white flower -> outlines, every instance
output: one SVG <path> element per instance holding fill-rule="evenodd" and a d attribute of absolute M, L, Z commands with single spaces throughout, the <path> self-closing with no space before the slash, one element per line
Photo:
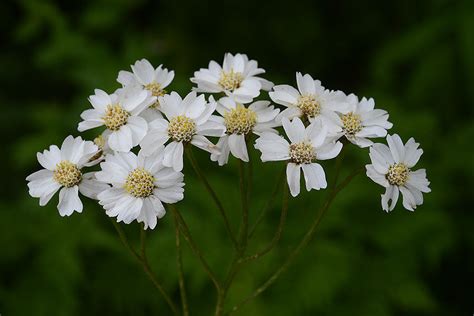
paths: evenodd
<path fill-rule="evenodd" d="M 347 97 L 347 107 L 341 111 L 340 119 L 338 123 L 342 130 L 336 136 L 344 136 L 351 142 L 361 147 L 367 147 L 373 144 L 373 142 L 367 138 L 385 137 L 387 134 L 387 129 L 390 129 L 394 125 L 388 121 L 389 114 L 384 110 L 378 109 L 374 109 L 375 103 L 373 98 L 367 99 L 364 96 L 359 102 L 358 97 L 352 94 Z"/>
<path fill-rule="evenodd" d="M 105 161 L 101 163 L 102 170 L 96 173 L 97 180 L 113 185 L 98 195 L 99 202 L 104 208 L 108 216 L 117 218 L 117 222 L 122 221 L 127 224 L 135 220 L 144 223 L 144 227 L 154 229 L 157 223 L 157 218 L 162 218 L 165 214 L 163 203 L 175 203 L 183 199 L 184 186 L 182 173 L 163 166 L 163 154 L 161 149 L 151 156 L 144 156 L 140 151 L 137 157 L 133 152 L 123 153 L 118 152 L 107 156 Z"/>
<path fill-rule="evenodd" d="M 249 103 L 260 94 L 260 89 L 269 91 L 274 84 L 258 76 L 266 71 L 258 67 L 257 61 L 248 59 L 247 55 L 243 54 L 238 54 L 234 55 L 227 53 L 224 57 L 222 68 L 216 61 L 210 61 L 208 69 L 202 68 L 194 73 L 194 77 L 190 80 L 197 85 L 196 92 L 217 93 L 223 92 L 228 96 L 233 98 L 236 102 L 243 103 Z"/>
<path fill-rule="evenodd" d="M 431 191 L 429 187 L 430 182 L 426 179 L 426 170 L 424 169 L 413 171 L 410 169 L 417 163 L 423 152 L 421 149 L 418 149 L 419 144 L 411 137 L 405 145 L 397 134 L 386 137 L 388 145 L 377 143 L 372 146 L 369 154 L 372 164 L 366 165 L 367 176 L 377 183 L 386 188 L 386 192 L 382 196 L 382 208 L 387 212 L 392 211 L 397 203 L 400 191 L 403 196 L 403 206 L 408 210 L 413 211 L 417 205 L 423 204 L 423 197 L 422 192 L 427 193 Z"/>
<path fill-rule="evenodd" d="M 319 80 L 315 80 L 308 74 L 303 75 L 297 71 L 296 76 L 298 90 L 291 86 L 287 85 L 277 85 L 273 87 L 273 91 L 269 93 L 271 100 L 288 108 L 283 110 L 277 118 L 278 121 L 285 117 L 291 120 L 296 117 L 307 119 L 311 122 L 315 120 L 319 120 L 328 127 L 328 132 L 332 133 L 340 131 L 338 124 L 339 118 L 335 111 L 344 110 L 346 106 L 346 95 L 340 91 L 331 91 L 324 88 Z"/>
<path fill-rule="evenodd" d="M 81 170 L 84 165 L 98 152 L 99 148 L 90 141 L 85 141 L 80 137 L 75 138 L 68 136 L 63 142 L 60 150 L 56 145 L 52 145 L 49 149 L 37 154 L 37 158 L 39 162 L 45 169 L 40 170 L 28 176 L 26 179 L 28 181 L 29 193 L 33 197 L 40 198 L 40 206 L 46 205 L 52 197 L 60 188 L 58 209 L 61 216 L 69 216 L 75 211 L 82 212 L 83 206 L 78 194 L 78 191 L 85 196 L 95 199 L 97 194 L 109 186 L 100 183 L 95 180 L 93 172 L 89 173 L 83 174 Z"/>
<path fill-rule="evenodd" d="M 197 96 L 196 92 L 191 92 L 183 100 L 175 91 L 170 94 L 159 98 L 161 110 L 167 119 L 157 119 L 150 123 L 150 128 L 147 134 L 140 143 L 143 153 L 147 155 L 151 154 L 171 139 L 171 143 L 167 144 L 164 150 L 164 159 L 163 164 L 168 167 L 172 167 L 176 171 L 181 171 L 183 168 L 183 160 L 184 144 L 190 143 L 197 147 L 212 153 L 219 153 L 217 147 L 204 136 L 212 136 L 219 137 L 224 135 L 224 129 L 221 124 L 214 121 L 212 114 L 217 106 L 215 102 L 206 103 L 204 95 Z"/>
<path fill-rule="evenodd" d="M 102 90 L 96 89 L 95 94 L 90 96 L 89 100 L 94 109 L 85 110 L 80 117 L 84 120 L 78 124 L 78 131 L 83 131 L 104 125 L 110 133 L 107 138 L 107 142 L 112 150 L 126 152 L 137 145 L 147 133 L 148 125 L 144 118 L 138 116 L 143 110 L 155 102 L 156 98 L 152 96 L 148 90 L 144 90 L 137 87 L 131 87 L 129 88 L 121 89 L 116 93 L 109 95 Z"/>
<path fill-rule="evenodd" d="M 225 135 L 221 137 L 216 145 L 219 149 L 221 153 L 214 153 L 210 156 L 212 161 L 217 161 L 222 166 L 228 162 L 229 152 L 237 158 L 247 162 L 249 161 L 248 153 L 246 143 L 246 136 L 252 133 L 259 135 L 264 132 L 270 132 L 277 133 L 274 129 L 277 125 L 274 119 L 278 115 L 279 110 L 270 105 L 270 101 L 257 101 L 251 104 L 247 107 L 241 104 L 237 103 L 232 99 L 228 97 L 219 99 L 216 110 L 223 116 L 215 119 L 222 127 L 226 131 Z"/>
<path fill-rule="evenodd" d="M 139 86 L 151 92 L 153 96 L 158 97 L 167 94 L 166 88 L 172 81 L 175 75 L 174 71 L 168 71 L 168 69 L 164 68 L 160 65 L 155 69 L 149 61 L 145 59 L 142 59 L 135 62 L 135 64 L 131 66 L 133 72 L 125 71 L 120 71 L 117 80 L 120 83 L 125 87 L 130 86 Z M 156 101 L 143 111 L 141 115 L 149 121 L 161 117 L 159 110 L 159 103 L 157 99 Z"/>
<path fill-rule="evenodd" d="M 286 118 L 282 118 L 283 127 L 291 143 L 280 136 L 272 133 L 264 133 L 256 142 L 255 147 L 262 152 L 261 157 L 262 161 L 288 161 L 286 172 L 288 185 L 292 196 L 297 196 L 300 192 L 300 174 L 302 168 L 303 172 L 307 191 L 314 189 L 318 190 L 327 187 L 324 169 L 315 161 L 331 159 L 337 156 L 342 148 L 342 144 L 339 142 L 328 141 L 327 133 L 327 127 L 319 122 L 313 122 L 306 129 L 300 118 L 295 118 L 291 122 Z"/>

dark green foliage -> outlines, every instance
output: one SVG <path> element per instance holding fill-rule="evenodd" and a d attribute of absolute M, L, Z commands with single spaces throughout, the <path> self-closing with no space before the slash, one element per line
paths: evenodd
<path fill-rule="evenodd" d="M 382 188 L 361 175 L 338 197 L 311 243 L 290 269 L 267 292 L 241 310 L 241 315 L 471 315 L 474 311 L 473 156 L 474 50 L 474 13 L 472 1 L 353 1 L 344 5 L 334 1 L 271 2 L 243 1 L 205 3 L 168 1 L 50 1 L 26 0 L 0 3 L 2 49 L 0 53 L 0 124 L 2 133 L 0 223 L 0 315 L 167 315 L 170 311 L 133 258 L 123 248 L 102 209 L 92 202 L 86 203 L 84 213 L 61 219 L 55 207 L 57 196 L 43 209 L 28 195 L 24 177 L 39 168 L 34 154 L 54 143 L 58 144 L 69 134 L 78 135 L 76 129 L 80 113 L 89 106 L 86 98 L 97 88 L 114 91 L 117 72 L 142 57 L 177 71 L 171 88 L 185 95 L 191 86 L 188 78 L 211 59 L 221 61 L 225 52 L 245 52 L 267 70 L 267 78 L 275 82 L 294 84 L 294 71 L 310 73 L 327 87 L 376 98 L 376 106 L 388 110 L 396 132 L 405 140 L 413 135 L 425 152 L 417 168 L 426 168 L 433 193 L 425 195 L 425 203 L 412 214 L 399 206 L 390 214 L 384 214 L 379 203 Z M 224 275 L 231 258 L 230 243 L 218 213 L 190 166 L 185 165 L 186 195 L 179 207 L 197 241 L 220 278 Z M 279 248 L 239 275 L 229 294 L 228 309 L 265 280 L 301 238 L 326 192 L 312 192 L 291 200 L 287 223 Z M 175 258 L 173 217 L 168 214 L 149 235 L 148 253 L 153 269 L 175 300 L 179 300 Z M 235 231 L 240 220 L 237 165 L 235 159 L 223 169 L 210 162 L 207 153 L 195 153 L 228 210 Z M 210 315 L 215 303 L 214 288 L 187 246 L 184 247 L 184 267 L 192 315 Z M 281 165 L 258 162 L 258 153 L 253 150 L 254 170 L 251 222 L 270 195 Z M 251 243 L 252 252 L 266 245 L 277 226 L 281 200 L 277 199 Z M 347 174 L 354 168 L 368 163 L 367 150 L 350 147 L 343 172 Z M 138 243 L 139 227 L 136 223 L 125 227 L 134 244 Z M 334 161 L 323 163 L 331 179 Z"/>

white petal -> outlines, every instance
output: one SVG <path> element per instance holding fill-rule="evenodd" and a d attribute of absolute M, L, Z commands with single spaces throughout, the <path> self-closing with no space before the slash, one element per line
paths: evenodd
<path fill-rule="evenodd" d="M 305 74 L 303 77 L 301 73 L 297 72 L 296 76 L 298 88 L 302 95 L 313 95 L 316 93 L 314 80 L 313 79 L 309 74 Z"/>
<path fill-rule="evenodd" d="M 133 116 L 128 119 L 127 126 L 130 128 L 132 137 L 132 146 L 134 147 L 138 145 L 143 139 L 147 133 L 148 127 L 148 125 L 145 119 L 141 117 L 135 116 Z"/>
<path fill-rule="evenodd" d="M 333 143 L 331 142 L 324 145 L 316 149 L 316 159 L 321 160 L 326 160 L 334 158 L 339 154 L 342 148 L 342 143 L 338 141 L 339 142 Z"/>
<path fill-rule="evenodd" d="M 419 143 L 416 143 L 414 139 L 410 138 L 405 145 L 405 150 L 404 163 L 410 168 L 416 165 L 416 164 L 420 158 L 423 153 L 423 149 L 418 149 Z"/>
<path fill-rule="evenodd" d="M 47 169 L 53 171 L 55 170 L 56 166 L 61 160 L 61 152 L 57 146 L 55 145 L 51 145 L 48 150 L 43 151 L 43 153 L 37 153 L 37 157 L 38 161 L 41 165 L 42 166 Z"/>
<path fill-rule="evenodd" d="M 292 163 L 288 163 L 287 166 L 286 170 L 287 176 L 287 180 L 290 190 L 291 196 L 296 197 L 300 192 L 300 165 L 299 165 Z"/>
<path fill-rule="evenodd" d="M 67 188 L 65 187 L 61 189 L 59 196 L 59 202 L 57 207 L 61 216 L 67 216 L 71 215 L 75 211 L 82 213 L 83 205 L 79 197 L 78 190 L 78 186 L 73 186 L 75 187 Z"/>
<path fill-rule="evenodd" d="M 402 141 L 399 136 L 399 135 L 395 134 L 393 135 L 387 135 L 387 142 L 395 162 L 398 163 L 403 161 L 405 154 L 405 148 Z"/>
<path fill-rule="evenodd" d="M 390 185 L 389 184 L 385 176 L 385 174 L 380 174 L 382 173 L 377 172 L 373 165 L 366 165 L 366 175 L 376 183 L 379 184 L 384 187 L 388 187 Z"/>
<path fill-rule="evenodd" d="M 323 189 L 327 187 L 327 184 L 324 170 L 323 170 L 322 166 L 316 163 L 310 164 L 303 164 L 302 167 L 305 180 L 306 186 L 307 191 L 314 189 L 318 190 L 322 188 Z"/>
<path fill-rule="evenodd" d="M 268 161 L 272 161 L 289 160 L 289 148 L 290 144 L 282 137 L 273 133 L 263 133 L 256 141 L 255 148 L 262 152 L 261 159 L 263 162 Z"/>
<path fill-rule="evenodd" d="M 212 154 L 219 154 L 220 152 L 218 147 L 210 141 L 204 136 L 200 135 L 194 135 L 191 141 L 191 144 L 195 146 Z"/>
<path fill-rule="evenodd" d="M 231 153 L 236 157 L 248 163 L 249 159 L 244 135 L 231 134 L 228 141 L 229 142 L 229 146 Z"/>
<path fill-rule="evenodd" d="M 386 188 L 386 190 L 385 194 L 381 195 L 382 197 L 382 208 L 387 212 L 389 212 L 393 210 L 398 200 L 399 194 L 399 190 L 397 186 L 391 185 Z M 389 206 L 389 201 L 391 201 L 391 203 Z"/>
<path fill-rule="evenodd" d="M 109 185 L 106 184 L 95 179 L 94 172 L 90 172 L 83 175 L 83 179 L 79 185 L 79 192 L 83 195 L 89 198 L 93 199 L 97 199 L 97 195 L 106 190 L 110 188 Z"/>
<path fill-rule="evenodd" d="M 305 130 L 305 126 L 299 118 L 294 118 L 291 122 L 287 119 L 285 117 L 282 121 L 283 127 L 291 143 L 297 143 L 301 142 L 306 139 L 305 138 L 306 134 Z"/>

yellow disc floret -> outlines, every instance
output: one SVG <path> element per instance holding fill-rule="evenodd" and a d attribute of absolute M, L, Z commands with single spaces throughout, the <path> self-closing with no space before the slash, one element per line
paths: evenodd
<path fill-rule="evenodd" d="M 243 77 L 242 73 L 238 72 L 234 72 L 233 68 L 228 72 L 222 71 L 218 83 L 224 90 L 228 90 L 231 91 L 235 90 L 240 87 L 241 84 L 244 78 Z"/>
<path fill-rule="evenodd" d="M 124 187 L 124 188 L 128 193 L 137 198 L 144 198 L 148 197 L 153 194 L 153 191 L 155 187 L 154 183 L 155 179 L 149 172 L 142 168 L 137 168 L 128 174 Z"/>
<path fill-rule="evenodd" d="M 310 117 L 315 117 L 319 115 L 321 111 L 321 107 L 320 103 L 316 99 L 314 95 L 302 95 L 298 98 L 297 105 L 305 116 Z"/>
<path fill-rule="evenodd" d="M 191 119 L 183 115 L 174 117 L 170 121 L 168 127 L 168 135 L 174 140 L 178 142 L 188 142 L 192 140 L 192 138 L 196 133 L 196 123 Z"/>
<path fill-rule="evenodd" d="M 159 83 L 153 82 L 151 83 L 144 86 L 144 87 L 152 93 L 152 95 L 158 98 L 158 97 L 163 96 L 167 93 L 167 91 L 163 89 Z M 150 108 L 155 108 L 155 109 L 159 107 L 159 102 L 157 99 L 151 106 L 150 104 Z"/>
<path fill-rule="evenodd" d="M 57 164 L 55 169 L 53 173 L 53 177 L 56 182 L 65 187 L 69 188 L 79 184 L 82 179 L 82 173 L 75 163 L 65 160 L 63 160 Z"/>
<path fill-rule="evenodd" d="M 224 114 L 224 118 L 227 134 L 241 134 L 245 135 L 252 131 L 253 127 L 257 124 L 257 117 L 256 113 L 252 110 L 245 107 L 239 104 L 237 107 Z"/>
<path fill-rule="evenodd" d="M 410 170 L 405 164 L 401 163 L 397 163 L 390 166 L 386 175 L 386 178 L 391 185 L 403 186 L 407 181 L 409 177 Z"/>
<path fill-rule="evenodd" d="M 129 116 L 130 116 L 130 113 L 125 110 L 118 104 L 114 104 L 112 105 L 108 105 L 106 109 L 105 114 L 103 117 L 104 123 L 106 127 L 110 130 L 115 131 L 119 130 L 122 126 L 126 124 Z"/>
<path fill-rule="evenodd" d="M 314 149 L 311 143 L 303 141 L 303 142 L 291 144 L 290 147 L 290 161 L 297 164 L 307 164 L 311 163 L 315 160 L 316 156 Z"/>
<path fill-rule="evenodd" d="M 351 112 L 341 116 L 341 118 L 345 135 L 350 137 L 361 131 L 363 126 L 362 125 L 361 119 L 360 115 Z"/>

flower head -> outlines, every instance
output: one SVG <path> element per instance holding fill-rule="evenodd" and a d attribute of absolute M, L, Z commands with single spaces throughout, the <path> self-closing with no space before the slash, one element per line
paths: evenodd
<path fill-rule="evenodd" d="M 141 141 L 147 132 L 148 126 L 146 120 L 138 116 L 143 110 L 155 102 L 156 98 L 151 95 L 151 92 L 135 87 L 128 87 L 130 88 L 120 89 L 116 93 L 109 95 L 103 91 L 98 89 L 95 90 L 95 95 L 90 96 L 89 100 L 94 109 L 85 110 L 81 115 L 83 121 L 79 123 L 78 130 L 83 131 L 104 125 L 107 129 L 107 142 L 111 149 L 115 151 L 127 152 Z"/>
<path fill-rule="evenodd" d="M 150 128 L 147 134 L 140 143 L 143 153 L 147 155 L 150 155 L 163 145 L 170 141 L 165 147 L 163 164 L 169 167 L 173 167 L 175 171 L 181 171 L 183 168 L 183 157 L 184 145 L 188 143 L 211 153 L 219 153 L 218 148 L 205 137 L 212 136 L 219 137 L 223 135 L 225 128 L 220 124 L 215 121 L 215 117 L 212 114 L 217 106 L 215 102 L 206 103 L 204 95 L 197 95 L 196 92 L 191 92 L 183 100 L 176 92 L 160 97 L 161 110 L 164 114 L 166 118 L 157 119 L 150 123 Z"/>
<path fill-rule="evenodd" d="M 113 186 L 98 195 L 99 202 L 104 208 L 110 217 L 117 217 L 118 222 L 122 221 L 127 224 L 135 220 L 144 223 L 145 228 L 155 228 L 158 218 L 162 218 L 165 214 L 163 203 L 175 203 L 183 199 L 184 188 L 183 174 L 163 165 L 163 153 L 161 149 L 150 156 L 145 156 L 140 151 L 137 157 L 133 152 L 123 153 L 118 152 L 112 155 L 108 155 L 101 165 L 102 170 L 96 173 L 97 180 Z"/>
<path fill-rule="evenodd" d="M 279 110 L 270 105 L 270 101 L 257 101 L 251 104 L 247 107 L 241 104 L 237 103 L 231 98 L 225 97 L 219 100 L 217 104 L 217 112 L 222 116 L 215 119 L 225 131 L 225 135 L 222 136 L 217 143 L 220 153 L 211 155 L 211 160 L 218 161 L 219 165 L 223 165 L 227 163 L 228 159 L 230 153 L 237 158 L 247 162 L 249 161 L 248 153 L 246 143 L 246 138 L 250 133 L 259 134 L 266 132 L 277 133 L 273 128 L 279 125 L 275 122 L 275 118 L 278 114 Z"/>
<path fill-rule="evenodd" d="M 385 137 L 387 134 L 387 129 L 390 129 L 394 125 L 388 121 L 389 114 L 385 111 L 380 109 L 374 109 L 375 103 L 373 98 L 367 99 L 364 97 L 359 101 L 357 96 L 352 94 L 347 97 L 346 108 L 341 110 L 340 119 L 338 124 L 341 128 L 337 136 L 344 136 L 351 142 L 361 147 L 367 147 L 373 144 L 373 142 L 367 138 Z"/>
<path fill-rule="evenodd" d="M 156 97 L 155 103 L 153 103 L 140 114 L 149 121 L 150 121 L 160 117 L 159 104 L 158 97 L 165 95 L 168 91 L 164 88 L 168 87 L 174 78 L 175 73 L 165 68 L 160 65 L 155 69 L 149 61 L 145 59 L 142 59 L 135 62 L 135 64 L 131 66 L 132 72 L 120 70 L 117 80 L 120 83 L 125 87 L 134 86 L 138 86 L 151 92 L 152 96 Z"/>
<path fill-rule="evenodd" d="M 82 212 L 83 206 L 78 194 L 78 191 L 85 196 L 95 199 L 98 193 L 107 188 L 107 186 L 97 182 L 94 177 L 94 173 L 83 173 L 81 170 L 100 149 L 91 141 L 85 141 L 80 137 L 75 138 L 68 136 L 63 142 L 60 150 L 56 145 L 52 145 L 49 149 L 37 154 L 38 161 L 45 168 L 32 174 L 27 177 L 29 192 L 31 196 L 40 198 L 40 206 L 46 205 L 55 193 L 60 189 L 59 198 L 58 210 L 61 216 L 69 216 L 75 211 Z"/>
<path fill-rule="evenodd" d="M 287 180 L 292 196 L 297 196 L 300 192 L 300 179 L 301 169 L 303 172 L 307 191 L 314 189 L 318 190 L 322 188 L 326 188 L 327 184 L 324 171 L 322 167 L 317 161 L 331 159 L 337 156 L 343 147 L 340 142 L 329 141 L 327 127 L 319 122 L 313 122 L 307 128 L 299 118 L 294 118 L 291 122 L 285 117 L 282 121 L 284 130 L 290 141 L 290 142 L 277 134 L 269 133 L 264 133 L 256 141 L 255 147 L 262 152 L 261 157 L 262 161 L 288 161 L 286 172 L 287 174 Z"/>
<path fill-rule="evenodd" d="M 331 91 L 324 88 L 319 80 L 315 80 L 308 74 L 303 75 L 297 71 L 296 76 L 297 85 L 298 89 L 288 85 L 277 85 L 273 87 L 273 91 L 269 92 L 270 97 L 276 103 L 288 108 L 283 110 L 277 118 L 278 121 L 285 117 L 291 119 L 298 117 L 304 120 L 312 121 L 319 120 L 325 125 L 327 125 L 329 133 L 340 131 L 340 127 L 336 124 L 339 120 L 338 115 L 334 112 L 345 108 L 345 94 L 340 91 Z"/>
<path fill-rule="evenodd" d="M 273 85 L 271 82 L 257 76 L 265 72 L 265 70 L 258 67 L 258 63 L 254 60 L 249 60 L 246 54 L 239 54 L 233 55 L 229 53 L 225 54 L 222 68 L 216 61 L 211 61 L 207 69 L 203 68 L 195 72 L 191 81 L 197 84 L 196 92 L 217 93 L 223 92 L 228 96 L 233 98 L 236 102 L 243 103 L 249 103 L 260 94 L 260 90 L 270 90 Z"/>
<path fill-rule="evenodd" d="M 405 145 L 399 137 L 397 134 L 386 137 L 388 145 L 378 143 L 371 146 L 369 154 L 372 164 L 366 165 L 367 176 L 377 183 L 386 188 L 386 192 L 382 196 L 382 208 L 387 212 L 393 211 L 399 196 L 400 191 L 403 196 L 403 206 L 408 210 L 413 211 L 417 206 L 423 204 L 423 197 L 422 193 L 427 193 L 431 191 L 429 187 L 430 182 L 426 179 L 426 169 L 421 169 L 414 171 L 412 169 L 418 161 L 423 152 L 413 138 L 409 139 Z"/>

